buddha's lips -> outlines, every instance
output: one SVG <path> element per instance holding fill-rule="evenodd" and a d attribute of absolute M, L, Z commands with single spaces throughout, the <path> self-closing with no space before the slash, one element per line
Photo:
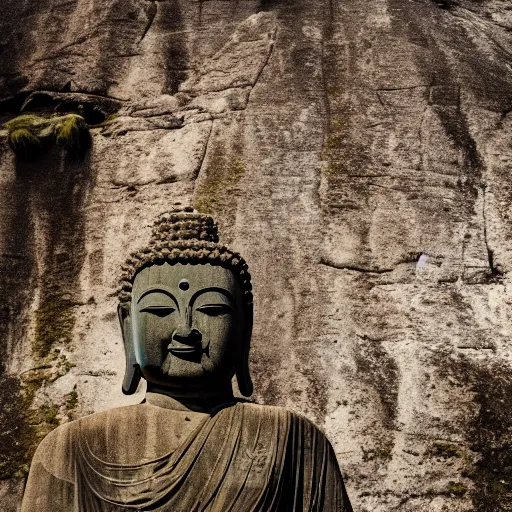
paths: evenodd
<path fill-rule="evenodd" d="M 172 347 L 168 350 L 174 355 L 179 354 L 192 354 L 198 352 L 202 352 L 202 347 Z"/>
<path fill-rule="evenodd" d="M 200 344 L 194 345 L 185 345 L 173 346 L 171 343 L 168 347 L 168 351 L 173 355 L 180 357 L 180 356 L 193 355 L 195 354 L 200 355 L 204 354 L 209 355 L 209 342 L 206 347 L 202 348 L 204 347 Z"/>

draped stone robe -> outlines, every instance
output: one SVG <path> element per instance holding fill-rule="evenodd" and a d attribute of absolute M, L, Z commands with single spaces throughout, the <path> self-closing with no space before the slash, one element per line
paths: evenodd
<path fill-rule="evenodd" d="M 21 512 L 71 512 L 169 511 L 176 512 L 207 511 L 227 512 L 274 511 L 352 511 L 333 449 L 323 434 L 306 419 L 282 408 L 243 403 L 229 406 L 212 415 L 204 415 L 191 419 L 182 411 L 171 410 L 145 403 L 95 414 L 61 426 L 47 436 L 40 445 L 33 459 Z M 180 439 L 179 421 L 196 421 L 189 434 Z"/>

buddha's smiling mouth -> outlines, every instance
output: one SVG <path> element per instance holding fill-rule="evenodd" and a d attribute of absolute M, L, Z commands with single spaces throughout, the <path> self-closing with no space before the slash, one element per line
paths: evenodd
<path fill-rule="evenodd" d="M 193 354 L 203 351 L 202 347 L 193 347 L 187 346 L 189 347 L 172 347 L 168 350 L 174 355 Z"/>
<path fill-rule="evenodd" d="M 193 345 L 173 342 L 168 346 L 168 350 L 172 355 L 177 357 L 181 359 L 190 360 L 200 360 L 203 354 L 209 355 L 209 343 L 203 348 L 202 344 L 198 343 Z"/>

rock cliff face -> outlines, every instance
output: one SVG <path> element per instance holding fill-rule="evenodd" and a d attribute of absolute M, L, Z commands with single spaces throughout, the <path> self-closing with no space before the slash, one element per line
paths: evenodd
<path fill-rule="evenodd" d="M 0 0 L 0 121 L 5 122 L 23 112 L 79 112 L 91 126 L 92 147 L 84 160 L 75 160 L 56 148 L 34 162 L 19 161 L 7 145 L 7 131 L 0 132 L 0 401 L 0 501 L 5 512 L 17 510 L 30 455 L 39 438 L 60 422 L 129 402 L 119 392 L 124 362 L 116 315 L 116 281 L 120 265 L 129 252 L 146 242 L 153 217 L 175 204 L 193 205 L 218 217 L 225 241 L 244 254 L 252 270 L 256 300 L 256 321 L 251 361 L 257 399 L 305 413 L 326 431 L 336 450 L 356 511 L 504 511 L 512 509 L 512 341 L 512 234 L 512 148 L 512 7 L 507 0 L 37 0 Z"/>

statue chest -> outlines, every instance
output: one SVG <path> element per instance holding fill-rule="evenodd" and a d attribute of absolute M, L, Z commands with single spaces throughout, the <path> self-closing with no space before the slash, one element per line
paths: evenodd
<path fill-rule="evenodd" d="M 143 404 L 138 406 L 120 409 L 114 414 L 106 413 L 104 418 L 96 418 L 100 421 L 89 422 L 82 427 L 80 434 L 80 443 L 85 442 L 93 455 L 110 464 L 135 465 L 152 461 L 173 453 L 177 449 L 195 432 L 208 416 L 207 414 L 171 410 Z"/>

